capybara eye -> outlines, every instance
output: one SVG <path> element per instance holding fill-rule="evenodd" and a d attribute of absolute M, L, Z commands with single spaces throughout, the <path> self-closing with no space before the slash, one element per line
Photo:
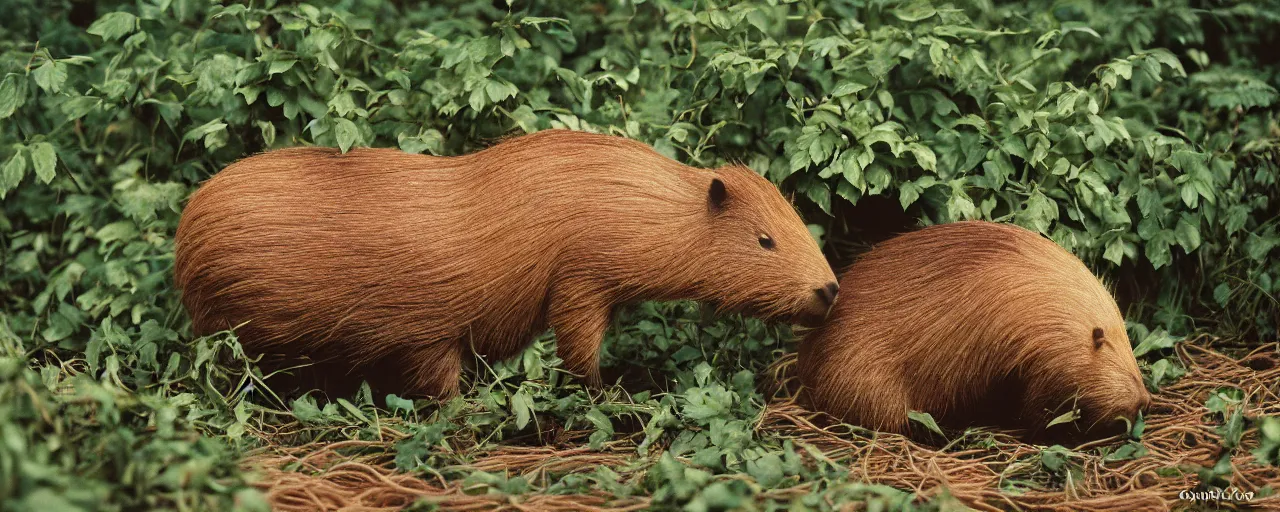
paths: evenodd
<path fill-rule="evenodd" d="M 773 239 L 769 235 L 761 234 L 758 239 L 760 246 L 766 249 L 771 250 L 775 249 L 775 244 Z"/>
<path fill-rule="evenodd" d="M 1105 333 L 1103 329 L 1099 327 L 1093 329 L 1092 336 L 1095 349 L 1100 349 L 1105 341 Z"/>

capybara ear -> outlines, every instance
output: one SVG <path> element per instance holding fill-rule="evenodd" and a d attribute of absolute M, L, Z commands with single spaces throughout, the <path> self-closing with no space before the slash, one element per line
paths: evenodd
<path fill-rule="evenodd" d="M 1105 341 L 1105 334 L 1104 330 L 1100 327 L 1096 327 L 1093 329 L 1092 336 L 1095 350 L 1100 349 L 1103 345 Z"/>
<path fill-rule="evenodd" d="M 726 188 L 722 180 L 718 178 L 714 178 L 710 184 L 708 198 L 710 211 L 717 213 L 723 210 L 724 205 L 728 198 Z"/>

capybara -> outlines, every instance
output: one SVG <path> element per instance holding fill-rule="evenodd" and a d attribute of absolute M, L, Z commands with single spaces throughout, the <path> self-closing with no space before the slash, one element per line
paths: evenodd
<path fill-rule="evenodd" d="M 1041 235 L 1012 225 L 970 221 L 931 226 L 893 238 L 874 247 L 841 275 L 843 290 L 827 321 L 801 341 L 798 364 L 802 395 L 813 407 L 848 422 L 877 430 L 909 434 L 908 411 L 928 412 L 943 426 L 991 425 L 1021 430 L 1027 437 L 1076 436 L 1110 431 L 1116 417 L 1133 418 L 1150 403 L 1117 303 L 1096 276 L 1075 256 Z M 1078 409 L 1080 418 L 1063 429 L 1044 430 L 1059 414 Z"/>
<path fill-rule="evenodd" d="M 198 336 L 233 328 L 247 351 L 335 361 L 360 377 L 391 377 L 400 392 L 415 396 L 450 397 L 458 392 L 461 364 L 473 353 L 500 360 L 516 354 L 550 325 L 566 369 L 599 386 L 598 352 L 615 305 L 644 300 L 694 299 L 768 319 L 814 325 L 824 318 L 839 291 L 833 271 L 791 203 L 767 180 L 741 165 L 704 170 L 683 165 L 634 140 L 559 129 L 511 138 L 468 156 L 436 157 L 385 149 L 296 148 L 275 150 L 237 161 L 204 183 L 189 200 L 176 233 L 175 279 Z"/>

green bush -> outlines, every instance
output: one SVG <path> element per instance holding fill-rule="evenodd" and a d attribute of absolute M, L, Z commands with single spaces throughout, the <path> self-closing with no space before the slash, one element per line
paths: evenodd
<path fill-rule="evenodd" d="M 399 147 L 407 151 L 449 155 L 474 150 L 505 134 L 561 127 L 615 133 L 648 142 L 665 154 L 699 166 L 742 161 L 793 193 L 837 260 L 848 260 L 847 246 L 871 242 L 865 228 L 906 229 L 896 218 L 933 223 L 975 218 L 1013 222 L 1049 235 L 1117 283 L 1134 320 L 1181 334 L 1205 327 L 1224 334 L 1273 337 L 1280 322 L 1280 200 L 1275 49 L 1280 19 L 1277 2 L 1171 0 L 1148 5 L 1121 0 L 939 3 L 899 1 L 578 2 L 387 2 L 356 0 L 295 4 L 265 0 L 243 4 L 190 0 L 8 0 L 0 30 L 0 343 L 0 397 L 30 397 L 17 406 L 0 403 L 3 437 L 26 441 L 0 447 L 0 489 L 33 499 L 75 484 L 37 473 L 57 467 L 114 482 L 130 471 L 143 471 L 128 485 L 83 488 L 82 505 L 107 496 L 124 506 L 171 506 L 187 498 L 160 493 L 162 465 L 140 467 L 102 452 L 146 445 L 193 465 L 222 451 L 203 440 L 178 446 L 169 439 L 244 431 L 246 416 L 233 395 L 243 384 L 214 365 L 215 342 L 190 343 L 171 277 L 172 237 L 184 199 L 199 182 L 236 159 L 264 149 L 302 144 Z M 234 468 L 219 461 L 203 469 L 210 479 L 184 483 L 228 498 L 243 486 Z M 101 449 L 38 446 L 47 430 L 99 439 Z M 119 429 L 138 429 L 123 445 L 108 441 Z"/>

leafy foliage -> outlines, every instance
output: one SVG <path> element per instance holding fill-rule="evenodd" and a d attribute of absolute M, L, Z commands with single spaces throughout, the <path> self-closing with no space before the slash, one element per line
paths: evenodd
<path fill-rule="evenodd" d="M 515 440 L 549 421 L 592 430 L 591 446 L 601 448 L 640 424 L 641 449 L 668 449 L 644 482 L 618 483 L 606 468 L 565 480 L 563 491 L 592 484 L 694 509 L 731 507 L 764 488 L 823 478 L 826 496 L 900 507 L 914 502 L 910 493 L 851 481 L 839 467 L 797 465 L 799 447 L 755 435 L 752 425 L 765 400 L 755 389 L 766 366 L 784 351 L 790 333 L 740 318 L 704 323 L 687 304 L 643 305 L 611 332 L 605 361 L 672 378 L 651 392 L 598 398 L 566 385 L 546 337 L 515 361 L 493 362 L 468 396 L 433 410 L 397 397 L 355 396 L 328 403 L 307 398 L 280 405 L 227 336 L 192 341 L 170 280 L 173 234 L 184 197 L 202 180 L 237 158 L 268 148 L 296 145 L 392 146 L 416 153 L 459 154 L 508 133 L 560 127 L 613 133 L 643 140 L 669 156 L 700 166 L 742 161 L 792 193 L 837 261 L 868 241 L 866 228 L 888 222 L 862 209 L 877 203 L 924 223 L 979 218 L 1013 222 L 1044 233 L 1111 278 L 1129 307 L 1133 338 L 1153 389 L 1184 372 L 1170 355 L 1176 339 L 1197 329 L 1272 338 L 1280 321 L 1280 187 L 1277 166 L 1277 67 L 1270 53 L 1280 12 L 1274 2 L 1172 0 L 1151 6 L 1119 1 L 927 2 L 913 0 L 692 2 L 668 0 L 609 3 L 452 0 L 419 4 L 368 0 L 226 3 L 203 0 L 12 0 L 0 25 L 0 434 L 0 490 L 21 508 L 259 508 L 233 461 L 265 425 L 294 418 L 308 426 L 363 424 L 392 413 L 412 425 L 413 435 L 397 449 L 402 469 L 443 468 L 450 455 L 434 448 L 480 433 Z M 1071 471 L 1070 453 L 1045 449 L 1039 464 L 1053 475 Z M 1274 462 L 1275 422 L 1258 418 L 1264 440 L 1256 457 Z M 487 475 L 452 475 L 516 493 L 525 484 Z M 749 480 L 712 478 L 742 472 Z"/>

